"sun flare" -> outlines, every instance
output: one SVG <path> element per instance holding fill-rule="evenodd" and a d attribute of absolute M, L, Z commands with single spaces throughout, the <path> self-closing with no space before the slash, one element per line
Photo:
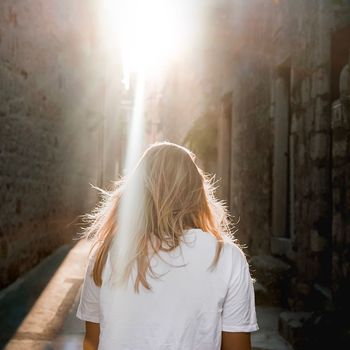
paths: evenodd
<path fill-rule="evenodd" d="M 184 3 L 180 1 L 168 0 L 104 0 L 103 13 L 103 18 L 105 30 L 105 38 L 109 46 L 113 46 L 120 48 L 124 72 L 133 73 L 143 72 L 148 74 L 161 69 L 179 55 L 185 47 L 186 41 L 187 23 Z"/>

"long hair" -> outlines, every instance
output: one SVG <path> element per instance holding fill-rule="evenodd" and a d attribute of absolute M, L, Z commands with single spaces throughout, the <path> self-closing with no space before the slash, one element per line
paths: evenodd
<path fill-rule="evenodd" d="M 217 243 L 215 255 L 212 263 L 209 268 L 213 268 L 217 263 L 222 249 L 224 236 L 230 237 L 230 233 L 228 217 L 224 204 L 216 199 L 214 195 L 214 189 L 211 179 L 196 165 L 194 154 L 184 147 L 168 142 L 160 142 L 152 145 L 145 151 L 138 164 L 131 174 L 125 178 L 116 182 L 112 192 L 102 191 L 102 199 L 98 206 L 89 214 L 84 216 L 89 225 L 83 230 L 83 236 L 89 239 L 93 239 L 94 263 L 92 277 L 97 286 L 102 286 L 102 273 L 109 251 L 111 256 L 112 266 L 112 275 L 115 281 L 120 284 L 127 282 L 134 268 L 137 272 L 134 284 L 134 291 L 139 292 L 140 283 L 147 289 L 152 289 L 147 278 L 147 274 L 155 276 L 150 265 L 150 257 L 160 251 L 171 251 L 180 245 L 184 230 L 192 228 L 198 228 L 216 237 Z"/>

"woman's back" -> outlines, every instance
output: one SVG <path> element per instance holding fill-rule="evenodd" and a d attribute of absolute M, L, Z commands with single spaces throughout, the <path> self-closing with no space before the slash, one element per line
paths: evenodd
<path fill-rule="evenodd" d="M 257 330 L 254 302 L 254 292 L 247 262 L 242 252 L 238 247 L 227 240 L 222 249 L 218 263 L 212 270 L 208 269 L 215 254 L 217 239 L 212 235 L 199 229 L 192 229 L 184 232 L 183 242 L 171 252 L 158 251 L 160 256 L 152 256 L 150 266 L 158 278 L 150 278 L 151 291 L 141 287 L 139 293 L 135 293 L 134 288 L 135 273 L 133 273 L 129 282 L 125 287 L 110 287 L 107 282 L 111 271 L 109 255 L 103 273 L 103 284 L 98 288 L 91 279 L 92 259 L 89 265 L 82 292 L 82 296 L 77 315 L 83 320 L 100 323 L 100 336 L 99 349 L 138 350 L 144 349 L 215 350 L 220 349 L 222 331 L 231 332 L 249 332 Z"/>

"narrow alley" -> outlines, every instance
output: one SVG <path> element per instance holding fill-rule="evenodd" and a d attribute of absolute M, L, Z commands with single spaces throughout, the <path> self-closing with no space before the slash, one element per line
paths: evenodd
<path fill-rule="evenodd" d="M 209 210 L 217 215 L 218 232 L 226 228 L 217 208 L 225 204 L 231 233 L 244 250 L 253 281 L 258 330 L 250 333 L 254 350 L 310 350 L 324 348 L 349 349 L 350 342 L 350 140 L 350 0 L 344 0 L 178 0 L 127 0 L 32 0 L 2 0 L 0 8 L 0 349 L 81 349 L 85 330 L 76 314 L 91 243 L 81 238 L 86 222 L 94 216 L 102 197 L 115 199 L 113 216 L 95 221 L 99 243 L 113 245 L 106 232 L 122 232 L 122 220 L 137 225 L 143 216 L 136 214 L 148 189 L 133 186 L 134 202 L 122 201 L 118 189 L 124 186 L 123 178 L 131 177 L 140 156 L 151 144 L 166 141 L 185 147 L 194 153 L 197 172 L 205 182 L 210 177 L 215 186 L 214 194 L 204 185 Z M 176 215 L 185 207 L 185 200 L 168 211 L 174 225 L 185 220 Z M 152 201 L 173 187 L 174 183 L 165 185 L 159 182 Z M 145 256 L 129 247 L 123 251 L 125 264 L 131 256 Z M 190 223 L 179 227 L 198 227 L 191 210 Z M 182 163 L 178 162 L 169 175 L 180 174 Z M 168 210 L 152 202 L 162 216 Z M 160 220 L 158 216 L 149 214 L 147 223 Z M 105 232 L 99 225 L 105 221 L 112 226 Z M 163 179 L 161 170 L 154 172 Z M 173 161 L 166 157 L 163 164 Z"/>

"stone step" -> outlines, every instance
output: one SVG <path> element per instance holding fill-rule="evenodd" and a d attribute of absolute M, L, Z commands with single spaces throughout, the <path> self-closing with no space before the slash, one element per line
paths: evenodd
<path fill-rule="evenodd" d="M 293 350 L 293 347 L 284 339 L 279 335 L 278 330 L 278 322 L 280 313 L 284 311 L 281 307 L 262 306 L 256 306 L 257 317 L 259 328 L 258 332 L 252 332 L 252 350 Z"/>
<path fill-rule="evenodd" d="M 312 312 L 299 312 L 285 311 L 280 314 L 278 328 L 279 326 L 279 332 L 283 337 L 285 339 L 293 345 L 297 349 L 304 349 L 304 343 L 306 338 L 305 329 L 305 324 L 312 316 Z"/>
<path fill-rule="evenodd" d="M 255 284 L 256 300 L 258 305 L 273 305 L 277 306 L 282 304 L 284 291 L 286 290 L 286 286 L 290 276 L 291 266 L 278 258 L 268 255 L 258 255 L 252 257 L 250 261 L 252 275 L 256 280 Z"/>

